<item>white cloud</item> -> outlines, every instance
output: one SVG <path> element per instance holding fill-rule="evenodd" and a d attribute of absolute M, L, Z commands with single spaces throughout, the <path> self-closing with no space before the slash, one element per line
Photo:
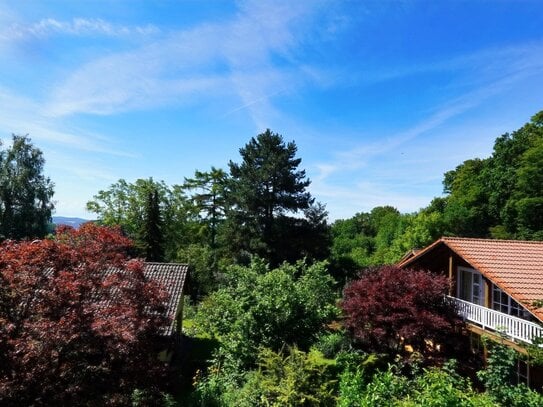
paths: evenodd
<path fill-rule="evenodd" d="M 92 36 L 126 37 L 136 35 L 140 35 L 145 36 L 159 33 L 160 31 L 155 25 L 133 26 L 119 25 L 100 19 L 74 18 L 69 21 L 63 21 L 52 18 L 46 18 L 32 24 L 13 23 L 6 26 L 0 32 L 0 39 L 7 40 L 15 40 L 30 37 L 40 38 L 55 35 Z"/>

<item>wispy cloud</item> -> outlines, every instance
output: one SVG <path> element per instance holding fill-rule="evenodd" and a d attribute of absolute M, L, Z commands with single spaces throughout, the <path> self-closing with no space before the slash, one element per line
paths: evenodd
<path fill-rule="evenodd" d="M 135 26 L 119 25 L 100 19 L 74 18 L 69 21 L 63 21 L 52 18 L 46 18 L 32 24 L 13 23 L 0 30 L 0 40 L 15 40 L 30 37 L 44 38 L 54 35 L 91 36 L 125 37 L 136 35 L 147 35 L 156 34 L 161 31 L 154 25 Z"/>
<path fill-rule="evenodd" d="M 76 130 L 70 129 L 65 125 L 52 118 L 47 117 L 40 115 L 40 103 L 21 96 L 15 95 L 7 89 L 0 87 L 0 122 L 0 128 L 10 133 L 19 134 L 30 134 L 32 139 L 42 141 L 54 145 L 70 149 L 81 151 L 102 153 L 117 156 L 134 157 L 134 154 L 120 149 L 113 148 L 114 143 L 105 136 L 92 134 L 87 131 Z"/>
<path fill-rule="evenodd" d="M 230 105 L 226 110 L 225 115 L 242 110 L 247 111 L 258 125 L 265 123 L 267 115 L 274 115 L 275 109 L 270 99 L 283 89 L 291 90 L 311 81 L 319 80 L 316 76 L 308 76 L 308 70 L 293 59 L 294 49 L 303 38 L 302 29 L 318 8 L 318 3 L 301 2 L 295 5 L 284 2 L 242 2 L 238 14 L 229 20 L 206 24 L 165 34 L 161 39 L 133 50 L 100 57 L 84 65 L 54 86 L 51 99 L 44 110 L 51 116 L 63 116 L 79 113 L 110 114 L 135 109 L 155 107 L 170 103 L 198 103 L 204 100 Z M 284 62 L 280 67 L 274 61 L 278 56 Z"/>
<path fill-rule="evenodd" d="M 408 129 L 384 137 L 378 141 L 367 142 L 346 151 L 336 152 L 336 158 L 332 163 L 319 164 L 323 171 L 320 178 L 324 178 L 337 171 L 344 170 L 351 170 L 365 166 L 370 159 L 385 154 L 390 151 L 440 127 L 448 121 L 478 106 L 485 101 L 514 87 L 516 83 L 532 76 L 543 74 L 543 61 L 539 58 L 533 58 L 531 54 L 527 55 L 524 52 L 533 51 L 533 47 L 521 47 L 522 53 L 518 48 L 516 51 L 510 50 L 505 55 L 518 55 L 518 59 L 512 60 L 510 65 L 502 64 L 502 71 L 499 77 L 490 78 L 486 77 L 486 83 L 474 89 L 452 99 L 428 114 L 428 116 Z M 463 58 L 466 63 L 474 60 L 474 56 Z M 485 51 L 481 55 L 491 55 Z"/>
<path fill-rule="evenodd" d="M 394 132 L 388 135 L 365 135 L 354 139 L 373 140 L 353 145 L 350 149 L 333 152 L 331 159 L 316 164 L 312 191 L 326 201 L 334 208 L 334 213 L 348 215 L 361 210 L 368 210 L 377 205 L 393 204 L 403 211 L 413 211 L 427 205 L 433 196 L 440 192 L 434 188 L 432 193 L 429 185 L 439 186 L 443 172 L 473 156 L 477 156 L 476 142 L 470 134 L 488 133 L 488 139 L 478 140 L 485 143 L 487 152 L 491 147 L 492 140 L 506 129 L 491 128 L 487 126 L 485 133 L 473 123 L 466 123 L 463 128 L 456 128 L 453 135 L 446 128 L 454 119 L 479 107 L 488 101 L 513 90 L 520 83 L 541 77 L 543 73 L 543 60 L 539 59 L 543 45 L 534 43 L 504 50 L 484 50 L 479 53 L 459 58 L 453 63 L 458 70 L 461 61 L 468 65 L 490 58 L 486 65 L 481 64 L 477 80 L 456 84 L 458 88 L 471 88 L 431 111 L 422 119 L 407 129 Z M 422 138 L 429 140 L 429 133 L 435 147 L 422 148 L 417 139 Z M 373 182 L 360 182 L 365 177 Z M 337 174 L 343 175 L 339 184 Z M 451 144 L 446 140 L 455 140 Z M 351 179 L 345 174 L 352 174 Z"/>

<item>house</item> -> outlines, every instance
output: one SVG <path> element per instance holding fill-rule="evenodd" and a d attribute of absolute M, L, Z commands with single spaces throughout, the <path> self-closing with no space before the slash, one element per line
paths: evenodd
<path fill-rule="evenodd" d="M 522 353 L 526 353 L 525 346 L 534 342 L 535 338 L 543 337 L 543 242 L 447 237 L 443 237 L 422 250 L 410 252 L 400 260 L 398 267 L 427 270 L 449 276 L 449 300 L 454 302 L 460 315 L 464 318 L 473 338 L 477 339 L 484 334 L 493 339 L 500 340 Z M 543 384 L 543 370 L 519 363 L 519 378 L 540 389 Z"/>
<path fill-rule="evenodd" d="M 169 295 L 168 302 L 165 308 L 165 313 L 171 322 L 164 332 L 159 333 L 167 345 L 164 352 L 160 355 L 161 359 L 170 359 L 175 349 L 179 347 L 181 338 L 182 322 L 183 298 L 184 290 L 188 275 L 188 264 L 171 263 L 145 262 L 143 272 L 146 278 L 157 282 L 163 286 Z M 118 271 L 116 268 L 110 268 L 105 271 L 106 274 Z"/>

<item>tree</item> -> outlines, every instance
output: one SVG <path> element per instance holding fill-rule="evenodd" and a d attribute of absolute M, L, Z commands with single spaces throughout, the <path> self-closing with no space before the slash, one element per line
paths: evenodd
<path fill-rule="evenodd" d="M 367 272 L 365 276 L 349 285 L 345 290 L 341 306 L 345 315 L 345 325 L 355 339 L 372 350 L 390 353 L 400 353 L 402 345 L 408 344 L 423 354 L 427 352 L 426 340 L 445 344 L 460 322 L 455 311 L 444 299 L 448 291 L 448 281 L 446 277 L 423 271 L 404 270 L 394 266 L 384 266 Z"/>
<path fill-rule="evenodd" d="M 163 221 L 161 215 L 159 198 L 157 188 L 150 192 L 149 190 L 145 207 L 143 231 L 141 238 L 145 246 L 146 261 L 158 262 L 163 261 L 164 255 Z"/>
<path fill-rule="evenodd" d="M 193 214 L 194 210 L 190 202 L 186 197 L 182 188 L 178 186 L 168 187 L 163 181 L 159 182 L 150 179 L 138 179 L 133 184 L 122 179 L 111 185 L 108 190 L 102 190 L 97 193 L 92 201 L 87 202 L 87 210 L 97 214 L 100 223 L 107 226 L 121 226 L 123 232 L 135 242 L 135 246 L 139 248 L 142 255 L 145 255 L 146 244 L 143 239 L 142 231 L 144 228 L 146 207 L 150 192 L 157 191 L 159 206 L 162 213 L 165 258 L 169 260 L 175 259 L 179 248 L 191 243 L 195 234 L 194 229 Z"/>
<path fill-rule="evenodd" d="M 284 264 L 279 268 L 271 270 L 260 260 L 255 259 L 250 267 L 233 266 L 225 272 L 225 286 L 214 292 L 202 302 L 196 318 L 197 324 L 206 332 L 220 339 L 223 354 L 240 362 L 241 366 L 249 366 L 255 363 L 255 357 L 260 346 L 268 347 L 277 351 L 285 344 L 296 344 L 303 349 L 307 348 L 315 334 L 334 313 L 334 299 L 333 280 L 328 274 L 324 263 L 316 263 L 310 266 L 300 262 L 294 266 Z"/>
<path fill-rule="evenodd" d="M 177 254 L 178 261 L 189 262 L 192 271 L 191 288 L 193 296 L 199 297 L 203 294 L 210 292 L 215 286 L 215 282 L 219 267 L 219 260 L 224 251 L 224 245 L 219 243 L 218 238 L 219 232 L 225 220 L 226 208 L 226 197 L 228 176 L 222 169 L 212 168 L 207 172 L 195 171 L 194 178 L 186 178 L 182 188 L 189 193 L 198 220 L 200 241 L 180 249 Z"/>
<path fill-rule="evenodd" d="M 443 215 L 447 227 L 446 234 L 469 237 L 488 237 L 490 227 L 496 224 L 489 207 L 489 191 L 487 185 L 487 173 L 490 159 L 483 160 L 479 159 L 466 160 L 454 170 L 445 173 L 443 182 L 444 192 L 449 194 Z"/>
<path fill-rule="evenodd" d="M 281 135 L 267 130 L 251 140 L 240 151 L 242 159 L 241 164 L 229 162 L 231 179 L 229 185 L 229 199 L 230 207 L 226 239 L 233 253 L 246 252 L 259 255 L 275 265 L 285 260 L 294 260 L 281 250 L 281 245 L 286 241 L 285 237 L 294 235 L 292 228 L 298 227 L 292 215 L 307 209 L 313 204 L 314 200 L 306 189 L 310 183 L 304 171 L 298 169 L 302 159 L 296 157 L 297 148 L 294 142 L 285 143 Z"/>
<path fill-rule="evenodd" d="M 8 148 L 0 151 L 0 235 L 6 238 L 20 239 L 42 237 L 46 235 L 48 225 L 54 205 L 51 200 L 54 193 L 53 184 L 49 179 L 43 175 L 44 159 L 41 151 L 32 145 L 31 140 L 26 136 L 12 135 L 12 145 Z"/>
<path fill-rule="evenodd" d="M 217 246 L 217 230 L 219 226 L 224 220 L 226 209 L 226 199 L 225 195 L 228 178 L 227 174 L 221 169 L 211 167 L 210 172 L 203 172 L 196 170 L 193 178 L 186 178 L 183 187 L 185 190 L 196 191 L 191 197 L 199 214 L 206 223 L 209 231 L 209 245 L 213 251 Z"/>
<path fill-rule="evenodd" d="M 128 260 L 126 254 L 132 244 L 116 230 L 87 223 L 77 230 L 60 226 L 55 240 L 40 240 L 19 242 L 7 241 L 0 247 L 0 356 L 0 404 L 6 406 L 37 405 L 127 405 L 134 389 L 156 389 L 165 372 L 157 359 L 157 335 L 168 323 L 162 312 L 167 295 L 163 288 L 144 278 L 142 262 Z M 116 267 L 116 272 L 104 273 L 108 267 Z"/>
<path fill-rule="evenodd" d="M 530 122 L 514 132 L 504 134 L 496 139 L 492 156 L 484 160 L 478 159 L 467 160 L 455 169 L 446 173 L 444 179 L 445 204 L 441 211 L 446 234 L 463 236 L 526 239 L 539 239 L 543 237 L 543 221 L 540 215 L 543 204 L 543 193 L 541 188 L 543 157 L 543 111 L 531 117 Z"/>

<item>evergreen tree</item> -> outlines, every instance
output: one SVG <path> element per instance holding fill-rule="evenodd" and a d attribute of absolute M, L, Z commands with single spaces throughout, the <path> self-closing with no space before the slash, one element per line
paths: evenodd
<path fill-rule="evenodd" d="M 18 239 L 42 237 L 46 235 L 54 206 L 52 199 L 54 193 L 52 181 L 43 175 L 44 160 L 41 150 L 33 146 L 30 139 L 26 136 L 13 135 L 13 142 L 10 147 L 0 152 L 0 235 L 6 238 Z"/>
<path fill-rule="evenodd" d="M 164 247 L 163 224 L 160 211 L 160 203 L 158 191 L 159 190 L 155 189 L 148 192 L 146 201 L 142 236 L 142 240 L 144 244 L 145 255 L 147 261 L 159 262 L 164 260 Z"/>
<path fill-rule="evenodd" d="M 299 257 L 302 253 L 290 254 L 284 251 L 286 238 L 295 234 L 294 230 L 299 228 L 296 218 L 290 215 L 306 210 L 313 204 L 314 200 L 306 189 L 310 183 L 304 170 L 297 169 L 302 160 L 296 157 L 297 148 L 294 142 L 285 143 L 281 135 L 268 130 L 249 141 L 240 151 L 242 162 L 238 164 L 230 161 L 229 203 L 230 207 L 226 232 L 226 240 L 235 256 L 242 252 L 256 254 L 266 259 L 275 265 L 285 260 L 295 260 L 291 256 Z"/>
<path fill-rule="evenodd" d="M 215 250 L 217 246 L 217 235 L 219 226 L 224 220 L 226 208 L 226 198 L 225 198 L 227 179 L 227 174 L 221 169 L 211 167 L 211 171 L 205 172 L 196 170 L 193 178 L 186 178 L 182 188 L 188 190 L 195 191 L 191 197 L 194 205 L 206 227 L 208 235 L 208 243 L 211 249 Z"/>

